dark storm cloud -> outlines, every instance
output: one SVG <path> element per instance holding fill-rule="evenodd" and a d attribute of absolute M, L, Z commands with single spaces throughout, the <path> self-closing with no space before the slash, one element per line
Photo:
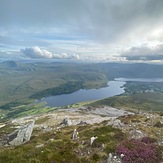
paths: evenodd
<path fill-rule="evenodd" d="M 49 27 L 65 28 L 71 31 L 71 30 L 89 35 L 94 38 L 102 40 L 111 40 L 116 38 L 123 37 L 132 30 L 140 30 L 138 31 L 143 32 L 152 28 L 156 25 L 158 25 L 159 20 L 162 20 L 163 16 L 163 9 L 162 11 L 163 4 L 163 0 L 115 0 L 63 0 L 13 0 L 1 0 L 0 5 L 0 18 L 1 26 L 9 28 L 13 26 L 26 28 L 27 27 L 36 27 L 40 29 L 51 28 Z"/>
<path fill-rule="evenodd" d="M 79 20 L 81 12 L 83 14 L 82 9 L 83 11 L 82 2 L 83 1 L 69 0 L 71 1 L 63 0 L 27 0 L 12 0 L 14 1 L 8 0 L 1 0 L 0 5 L 0 18 L 2 25 L 9 25 L 24 26 L 26 25 L 30 27 L 42 25 L 46 27 L 47 26 L 52 25 L 54 26 L 65 25 L 69 22 L 70 24 L 73 23 L 73 20 Z"/>
<path fill-rule="evenodd" d="M 105 53 L 106 48 L 110 56 L 112 52 L 116 54 L 124 47 L 133 47 L 137 44 L 143 43 L 146 41 L 163 41 L 162 32 L 163 34 L 163 0 L 0 0 L 0 43 L 9 48 L 9 50 L 20 48 L 37 46 L 55 52 L 58 47 L 64 52 L 68 49 L 73 52 L 79 52 L 87 47 L 90 47 L 89 52 L 84 51 L 85 55 L 94 52 L 92 45 L 102 46 L 105 48 L 99 51 Z M 151 59 L 152 49 L 148 49 L 148 54 L 144 54 L 146 59 L 149 54 Z M 127 55 L 127 57 L 136 57 L 141 55 Z M 77 42 L 82 42 L 82 44 L 76 45 Z M 154 52 L 154 57 L 158 54 Z M 160 57 L 159 53 L 158 57 Z"/>

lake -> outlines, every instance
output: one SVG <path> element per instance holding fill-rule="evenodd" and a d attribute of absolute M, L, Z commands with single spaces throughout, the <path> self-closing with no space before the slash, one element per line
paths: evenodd
<path fill-rule="evenodd" d="M 119 95 L 125 92 L 123 85 L 127 82 L 121 81 L 109 81 L 107 87 L 105 87 L 98 89 L 91 89 L 85 90 L 87 89 L 81 89 L 77 91 L 70 94 L 65 94 L 53 96 L 50 96 L 36 102 L 38 103 L 42 102 L 46 102 L 48 106 L 55 107 L 59 107 L 69 105 L 80 102 L 88 101 L 97 100 L 105 98 L 110 97 L 117 95 Z"/>
<path fill-rule="evenodd" d="M 138 82 L 163 82 L 163 78 L 115 78 L 114 81 L 110 81 L 107 83 L 108 85 L 109 86 L 98 89 L 87 89 L 89 90 L 83 89 L 79 90 L 70 94 L 64 94 L 60 95 L 52 96 L 47 97 L 42 100 L 40 100 L 36 103 L 45 102 L 46 102 L 48 106 L 55 107 L 59 107 L 69 105 L 80 102 L 90 101 L 95 100 L 99 100 L 104 98 L 111 97 L 117 95 L 119 95 L 125 92 L 123 87 L 125 83 L 129 81 Z"/>

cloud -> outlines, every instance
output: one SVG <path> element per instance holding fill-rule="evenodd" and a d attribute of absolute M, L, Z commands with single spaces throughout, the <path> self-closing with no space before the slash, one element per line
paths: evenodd
<path fill-rule="evenodd" d="M 20 50 L 22 54 L 23 54 L 28 57 L 33 58 L 52 58 L 53 56 L 54 55 L 50 52 L 46 50 L 41 50 L 39 47 L 35 46 L 36 47 L 31 47 L 23 49 Z"/>
<path fill-rule="evenodd" d="M 45 59 L 80 59 L 80 57 L 76 54 L 68 54 L 64 53 L 58 54 L 53 54 L 53 53 L 43 49 L 43 50 L 38 47 L 39 46 L 35 46 L 33 47 L 26 47 L 25 49 L 21 49 L 20 51 L 22 55 L 23 53 L 23 55 L 32 59 L 40 58 Z"/>
<path fill-rule="evenodd" d="M 91 45 L 93 44 L 98 46 L 101 45 L 107 46 L 99 52 L 105 53 L 104 49 L 109 49 L 106 51 L 110 54 L 119 52 L 122 47 L 134 47 L 135 45 L 143 43 L 147 41 L 153 41 L 157 40 L 163 42 L 163 12 L 162 8 L 163 4 L 163 0 L 88 0 L 13 0 L 15 1 L 7 0 L 0 0 L 0 20 L 1 24 L 0 31 L 0 42 L 8 48 L 3 50 L 19 49 L 26 46 L 32 47 L 35 45 L 50 50 L 48 51 L 44 51 L 39 49 L 24 49 L 25 55 L 31 58 L 37 57 L 50 58 L 56 57 L 61 58 L 67 57 L 61 54 L 62 51 L 68 53 L 80 53 L 84 47 L 87 51 L 83 52 L 84 55 L 91 55 L 95 54 Z M 49 51 L 54 51 L 58 54 L 55 54 Z M 96 53 L 96 56 L 101 55 L 100 53 Z M 78 57 L 71 55 L 71 58 Z M 32 50 L 26 54 L 27 50 Z"/>
<path fill-rule="evenodd" d="M 69 0 L 71 1 L 63 0 L 48 0 L 44 1 L 36 0 L 35 1 L 31 0 L 16 0 L 11 2 L 10 0 L 0 1 L 0 18 L 1 26 L 14 28 L 16 26 L 20 26 L 25 28 L 27 25 L 27 30 L 31 28 L 36 28 L 45 31 L 48 27 L 47 31 L 53 28 L 66 30 L 67 34 L 70 33 L 76 35 L 84 35 L 88 36 L 93 39 L 103 41 L 111 41 L 119 39 L 126 36 L 126 34 L 130 34 L 126 37 L 136 36 L 135 37 L 139 34 L 144 33 L 148 38 L 149 32 L 147 31 L 152 31 L 160 26 L 163 27 L 162 19 L 163 17 L 163 9 L 162 11 L 163 1 L 161 0 L 141 0 L 137 1 L 133 0 L 93 0 Z"/>
<path fill-rule="evenodd" d="M 159 44 L 153 47 L 149 46 L 149 44 L 144 44 L 139 47 L 133 47 L 127 50 L 123 51 L 121 56 L 124 57 L 126 57 L 126 59 L 131 60 L 150 60 L 148 61 L 153 60 L 163 60 L 163 43 Z"/>
<path fill-rule="evenodd" d="M 16 58 L 21 58 L 20 53 L 19 51 L 0 51 L 0 58 L 11 58 L 9 59 L 13 58 L 11 59 Z"/>
<path fill-rule="evenodd" d="M 0 58 L 4 58 L 8 57 L 7 52 L 0 51 Z"/>

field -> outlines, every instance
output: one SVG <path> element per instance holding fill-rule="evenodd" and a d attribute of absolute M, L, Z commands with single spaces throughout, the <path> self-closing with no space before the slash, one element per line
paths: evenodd
<path fill-rule="evenodd" d="M 0 75 L 1 79 L 0 84 L 0 88 L 1 92 L 0 97 L 0 106 L 11 102 L 29 100 L 29 97 L 35 94 L 35 95 L 43 91 L 44 94 L 49 89 L 56 89 L 60 86 L 68 83 L 69 82 L 80 82 L 81 86 L 79 85 L 77 89 L 85 88 L 98 88 L 106 85 L 108 80 L 106 76 L 98 67 L 91 64 L 85 64 L 53 63 L 21 63 L 12 61 L 8 62 L 0 63 Z M 72 87 L 70 91 L 74 91 Z M 64 91 L 61 92 L 64 93 Z"/>
<path fill-rule="evenodd" d="M 84 89 L 99 88 L 107 85 L 108 81 L 118 77 L 125 77 L 134 78 L 138 77 L 151 78 L 159 78 L 163 77 L 163 73 L 160 71 L 163 67 L 162 65 L 136 64 L 105 63 L 74 63 L 51 62 L 27 63 L 15 61 L 8 61 L 0 63 L 0 92 L 1 90 L 0 98 L 0 110 L 1 120 L 5 120 L 16 117 L 21 117 L 27 115 L 32 115 L 37 113 L 48 112 L 53 109 L 45 106 L 45 104 L 40 106 L 35 104 L 35 100 L 40 99 L 47 96 L 54 95 L 58 95 L 67 93 L 71 93 L 80 89 Z M 125 86 L 125 93 L 120 96 L 117 96 L 102 100 L 89 104 L 90 105 L 106 105 L 128 109 L 135 110 L 141 109 L 151 111 L 163 111 L 163 83 L 153 83 L 131 82 L 127 82 Z M 139 70 L 143 69 L 143 71 Z"/>
<path fill-rule="evenodd" d="M 11 102 L 29 100 L 30 96 L 34 95 L 42 93 L 43 94 L 48 92 L 48 95 L 51 94 L 49 90 L 54 89 L 53 94 L 57 94 L 56 89 L 58 92 L 57 87 L 60 89 L 60 86 L 66 86 L 67 83 L 76 82 L 81 84 L 76 88 L 74 90 L 82 88 L 90 89 L 91 88 L 98 88 L 102 87 L 106 85 L 108 81 L 118 77 L 134 78 L 141 77 L 148 78 L 163 77 L 163 72 L 162 74 L 163 65 L 135 64 L 131 64 L 109 63 L 88 63 L 82 62 L 84 63 L 52 62 L 44 62 L 44 61 L 37 63 L 26 63 L 19 61 L 8 61 L 0 63 L 0 92 L 1 90 L 0 99 L 0 106 Z M 64 89 L 63 91 L 58 93 L 64 93 Z M 73 88 L 69 91 L 72 92 Z M 140 70 L 143 69 L 143 71 Z"/>
<path fill-rule="evenodd" d="M 102 105 L 107 105 L 118 108 L 123 108 L 129 110 L 135 111 L 137 112 L 138 110 L 151 111 L 161 111 L 162 113 L 163 109 L 163 82 L 138 82 L 128 81 L 124 86 L 125 91 L 123 94 L 116 96 L 100 100 L 98 100 L 89 104 L 89 105 L 93 106 Z"/>

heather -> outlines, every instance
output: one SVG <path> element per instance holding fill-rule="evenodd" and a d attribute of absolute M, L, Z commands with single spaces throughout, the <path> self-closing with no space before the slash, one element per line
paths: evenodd
<path fill-rule="evenodd" d="M 124 154 L 124 157 L 122 159 L 122 163 L 157 163 L 155 162 L 160 163 L 161 161 L 161 151 L 157 145 L 153 143 L 154 141 L 153 139 L 146 137 L 145 137 L 140 140 L 132 139 L 123 141 L 118 145 L 116 149 L 116 153 L 119 155 Z"/>
<path fill-rule="evenodd" d="M 107 161 L 121 161 L 121 163 L 161 163 L 161 151 L 163 151 L 162 140 L 162 129 L 154 126 L 158 121 L 162 124 L 162 117 L 158 113 L 149 114 L 149 113 L 129 115 L 124 115 L 118 118 L 113 118 L 103 115 L 96 115 L 92 113 L 106 113 L 113 111 L 108 107 L 94 107 L 72 108 L 64 109 L 56 110 L 53 112 L 20 118 L 15 119 L 10 122 L 4 123 L 0 130 L 0 138 L 12 132 L 13 130 L 18 129 L 18 125 L 23 124 L 22 126 L 27 125 L 30 121 L 35 120 L 35 126 L 29 141 L 19 146 L 11 146 L 7 144 L 1 144 L 0 153 L 0 163 L 6 163 L 10 162 L 15 163 L 27 163 L 31 162 L 46 163 L 65 163 L 103 163 Z M 93 137 L 98 137 L 91 143 Z M 66 115 L 69 118 L 65 118 Z M 21 129 L 20 125 L 19 129 Z"/>

